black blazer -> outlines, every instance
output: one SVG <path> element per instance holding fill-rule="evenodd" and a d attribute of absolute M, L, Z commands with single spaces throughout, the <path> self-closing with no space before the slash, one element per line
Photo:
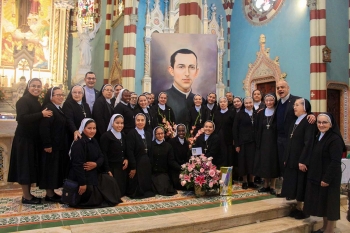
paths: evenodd
<path fill-rule="evenodd" d="M 128 167 L 130 169 L 136 169 L 136 165 L 138 161 L 141 156 L 146 154 L 148 157 L 152 152 L 152 145 L 151 134 L 145 130 L 144 129 L 145 135 L 147 148 L 147 152 L 145 149 L 146 148 L 141 136 L 136 130 L 137 129 L 132 129 L 127 135 L 127 147 Z"/>
<path fill-rule="evenodd" d="M 181 166 L 174 160 L 174 153 L 171 145 L 165 141 L 160 144 L 157 144 L 154 140 L 152 143 L 152 153 L 150 159 L 152 166 L 152 173 L 168 173 L 171 167 L 174 170 L 180 171 L 181 170 Z"/>
<path fill-rule="evenodd" d="M 126 154 L 126 136 L 123 132 L 122 134 L 121 141 L 115 137 L 111 131 L 107 131 L 101 136 L 100 141 L 100 147 L 102 152 L 104 156 L 104 166 L 106 171 L 110 171 L 109 163 L 123 163 L 124 159 L 127 159 Z"/>
<path fill-rule="evenodd" d="M 184 164 L 189 161 L 190 155 L 189 144 L 185 138 L 184 140 L 184 144 L 181 144 L 177 136 L 175 137 L 170 139 L 169 142 L 172 147 L 173 148 L 175 161 L 180 165 Z"/>
<path fill-rule="evenodd" d="M 254 136 L 255 130 L 255 126 L 254 128 L 255 121 L 256 123 L 256 113 L 253 109 L 253 114 L 252 116 L 254 125 L 252 123 L 252 120 L 248 113 L 246 113 L 242 108 L 236 115 L 233 126 L 233 137 L 235 145 L 235 147 L 239 147 L 243 144 L 247 143 L 252 142 L 255 140 L 255 134 Z"/>
<path fill-rule="evenodd" d="M 114 114 L 121 114 L 124 118 L 124 125 L 123 132 L 127 135 L 129 131 L 135 128 L 135 123 L 133 110 L 130 106 L 130 104 L 128 104 L 126 105 L 120 102 L 121 103 L 118 103 L 114 109 Z"/>
<path fill-rule="evenodd" d="M 164 116 L 169 123 L 173 123 L 177 122 L 175 120 L 174 110 L 173 112 L 172 108 L 167 105 L 165 105 L 165 110 L 159 109 L 161 108 L 157 105 L 153 107 L 155 108 L 151 108 L 155 111 L 157 118 L 157 125 L 162 124 L 163 124 L 163 117 L 161 116 Z M 180 121 L 179 123 L 181 123 Z"/>
<path fill-rule="evenodd" d="M 79 129 L 81 122 L 84 118 L 90 118 L 92 117 L 91 112 L 89 106 L 86 102 L 82 102 L 82 108 L 75 100 L 71 99 L 72 100 L 66 100 L 63 106 L 62 110 L 65 114 L 67 118 L 67 122 L 69 130 L 69 133 L 72 134 L 77 130 Z M 85 111 L 85 116 L 84 114 Z"/>
<path fill-rule="evenodd" d="M 219 136 L 217 134 L 213 133 L 214 134 L 211 134 L 207 140 L 207 141 L 204 140 L 205 136 L 204 134 L 201 134 L 197 139 L 193 148 L 196 147 L 201 147 L 202 149 L 202 153 L 207 157 L 213 157 L 213 164 L 218 166 L 221 164 L 217 164 L 220 160 L 221 159 L 220 150 Z"/>
<path fill-rule="evenodd" d="M 295 115 L 293 106 L 296 99 L 300 98 L 300 97 L 290 94 L 290 96 L 286 104 L 287 104 L 283 119 L 284 130 L 285 134 L 287 134 L 291 125 L 294 125 L 294 123 L 297 118 Z M 280 98 L 277 103 L 276 110 L 275 109 L 276 114 L 276 118 L 278 118 L 279 117 L 277 111 L 278 113 L 278 107 L 282 104 Z M 288 135 L 287 136 L 288 138 Z"/>
<path fill-rule="evenodd" d="M 225 141 L 226 145 L 233 145 L 233 134 L 232 130 L 234 121 L 236 115 L 236 111 L 232 109 L 228 109 L 228 111 L 223 114 L 222 114 L 218 108 L 214 114 L 215 132 L 215 133 L 219 135 L 224 137 L 220 139 Z"/>
<path fill-rule="evenodd" d="M 62 110 L 59 110 L 53 103 L 49 102 L 43 109 L 47 108 L 47 109 L 52 111 L 53 115 L 48 118 L 42 118 L 39 131 L 40 131 L 41 140 L 43 144 L 43 148 L 48 148 L 52 147 L 53 150 L 67 150 L 68 146 L 67 141 L 67 120 L 65 115 Z"/>
<path fill-rule="evenodd" d="M 98 185 L 98 168 L 102 167 L 103 161 L 103 155 L 98 144 L 97 140 L 93 138 L 91 140 L 83 134 L 81 139 L 76 140 L 71 147 L 71 151 L 70 158 L 71 156 L 70 164 L 69 179 L 79 182 L 79 186 L 86 185 Z M 86 162 L 95 162 L 98 166 L 92 170 L 88 171 L 84 171 L 83 164 Z"/>
<path fill-rule="evenodd" d="M 100 138 L 102 134 L 106 132 L 109 124 L 110 118 L 112 117 L 113 113 L 113 109 L 112 105 L 107 102 L 104 96 L 100 96 L 95 102 L 93 108 L 92 116 L 96 123 L 97 130 L 95 138 L 99 141 Z"/>
<path fill-rule="evenodd" d="M 192 107 L 188 109 L 188 112 L 186 120 L 186 125 L 188 130 L 192 130 L 192 127 L 195 126 L 195 128 L 193 132 L 193 136 L 195 136 L 199 129 L 203 128 L 205 121 L 208 120 L 209 116 L 209 109 L 204 106 L 201 106 L 200 110 L 198 113 L 194 106 L 192 106 Z M 198 120 L 197 118 L 198 116 Z"/>
<path fill-rule="evenodd" d="M 134 118 L 137 114 L 141 113 L 145 115 L 147 119 L 146 120 L 146 124 L 144 129 L 148 131 L 151 135 L 153 134 L 153 130 L 158 124 L 157 120 L 157 116 L 153 108 L 149 108 L 147 109 L 150 120 L 147 116 L 143 110 L 139 107 L 135 107 L 133 110 Z"/>

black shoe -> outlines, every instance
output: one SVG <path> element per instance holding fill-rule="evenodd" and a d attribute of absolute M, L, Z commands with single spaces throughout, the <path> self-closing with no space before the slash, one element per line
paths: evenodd
<path fill-rule="evenodd" d="M 291 211 L 289 215 L 289 217 L 290 217 L 294 218 L 299 212 L 303 212 L 297 209 L 295 209 Z"/>
<path fill-rule="evenodd" d="M 259 193 L 264 192 L 270 192 L 271 188 L 270 190 L 270 187 L 265 187 L 267 188 L 263 187 L 259 189 L 258 190 Z"/>
<path fill-rule="evenodd" d="M 38 198 L 34 196 L 31 197 L 33 198 L 29 200 L 24 198 L 23 196 L 22 198 L 22 204 L 41 204 L 41 198 Z"/>
<path fill-rule="evenodd" d="M 249 188 L 257 188 L 260 187 L 253 182 L 249 182 L 248 185 Z"/>
<path fill-rule="evenodd" d="M 306 215 L 303 211 L 299 211 L 295 216 L 294 218 L 297 219 L 305 219 L 310 217 L 310 215 Z"/>
<path fill-rule="evenodd" d="M 311 233 L 323 233 L 325 231 L 321 229 L 320 229 L 316 231 L 312 231 Z"/>
<path fill-rule="evenodd" d="M 286 200 L 290 201 L 288 200 L 294 200 L 292 198 L 286 197 Z"/>
<path fill-rule="evenodd" d="M 50 197 L 46 195 L 45 197 L 45 201 L 50 202 L 56 202 L 61 203 L 61 196 L 60 196 L 55 193 L 52 197 Z"/>
<path fill-rule="evenodd" d="M 275 197 L 280 198 L 284 198 L 285 196 L 280 193 L 279 193 L 275 195 L 277 196 Z"/>
<path fill-rule="evenodd" d="M 242 183 L 242 189 L 248 189 L 248 184 L 249 183 L 246 182 Z"/>
<path fill-rule="evenodd" d="M 272 195 L 276 195 L 276 190 L 274 188 L 270 188 L 270 194 Z"/>
<path fill-rule="evenodd" d="M 257 176 L 255 176 L 254 181 L 256 183 L 261 184 L 262 180 L 262 178 Z"/>

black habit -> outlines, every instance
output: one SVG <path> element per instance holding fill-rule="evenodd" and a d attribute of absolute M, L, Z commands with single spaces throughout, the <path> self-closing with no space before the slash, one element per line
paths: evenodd
<path fill-rule="evenodd" d="M 233 166 L 233 135 L 232 130 L 236 112 L 230 109 L 228 109 L 225 113 L 221 113 L 221 109 L 218 109 L 214 114 L 215 132 L 219 137 L 221 152 L 221 159 L 220 164 L 218 164 L 219 167 L 223 166 L 227 167 L 229 166 Z"/>
<path fill-rule="evenodd" d="M 170 123 L 174 123 L 175 121 L 175 116 L 173 111 L 171 107 L 167 105 L 165 105 L 165 110 L 163 110 L 157 105 L 152 108 L 156 113 L 157 119 L 157 127 L 160 124 L 164 124 L 163 119 L 164 119 Z"/>
<path fill-rule="evenodd" d="M 104 156 L 104 171 L 110 171 L 118 184 L 121 194 L 121 196 L 124 196 L 126 191 L 127 169 L 123 170 L 123 160 L 127 159 L 126 154 L 126 134 L 122 133 L 121 139 L 117 139 L 111 131 L 106 131 L 101 137 L 100 141 L 100 145 L 102 152 Z"/>
<path fill-rule="evenodd" d="M 107 102 L 105 97 L 101 95 L 101 96 L 97 98 L 94 104 L 93 109 L 92 116 L 96 123 L 96 125 L 97 131 L 95 137 L 97 141 L 100 141 L 100 138 L 102 134 L 106 132 L 111 118 L 113 114 L 113 109 L 112 105 Z"/>
<path fill-rule="evenodd" d="M 152 146 L 151 135 L 145 130 L 145 138 L 144 140 L 135 128 L 128 133 L 127 138 L 127 154 L 129 162 L 129 167 L 128 171 L 136 169 L 136 175 L 132 178 L 128 178 L 128 182 L 126 194 L 128 196 L 131 198 L 145 198 L 155 196 L 155 195 L 152 191 L 152 168 L 149 156 L 152 152 L 151 153 Z"/>
<path fill-rule="evenodd" d="M 219 136 L 213 132 L 211 135 L 210 134 L 208 138 L 205 142 L 205 135 L 204 133 L 199 136 L 196 140 L 193 147 L 191 148 L 200 147 L 202 148 L 202 153 L 207 157 L 211 157 L 213 158 L 212 163 L 218 167 L 219 167 L 219 162 L 221 161 L 220 146 L 219 140 Z"/>
<path fill-rule="evenodd" d="M 234 121 L 233 128 L 233 136 L 235 147 L 240 147 L 240 150 L 238 154 L 238 172 L 240 176 L 249 175 L 247 174 L 254 175 L 255 146 L 255 133 L 254 124 L 256 116 L 256 113 L 253 109 L 253 115 L 251 116 L 243 109 L 237 113 Z"/>
<path fill-rule="evenodd" d="M 152 187 L 154 192 L 160 195 L 169 196 L 177 194 L 177 192 L 173 184 L 170 179 L 170 169 L 177 171 L 181 171 L 181 166 L 175 162 L 174 157 L 172 146 L 168 143 L 164 141 L 159 144 L 154 140 L 152 143 L 152 152 L 151 156 L 152 170 Z"/>
<path fill-rule="evenodd" d="M 12 145 L 10 163 L 8 177 L 8 182 L 17 182 L 20 184 L 25 185 L 37 182 L 39 169 L 39 152 L 41 152 L 42 148 L 40 140 L 39 129 L 40 120 L 43 118 L 41 106 L 37 97 L 27 93 L 16 102 L 16 114 L 17 112 L 16 120 L 18 123 Z"/>
<path fill-rule="evenodd" d="M 280 176 L 279 161 L 277 150 L 277 129 L 276 122 L 275 113 L 271 116 L 265 116 L 265 110 L 261 110 L 257 115 L 256 124 L 256 152 L 254 174 L 260 177 L 265 178 L 276 178 Z"/>
<path fill-rule="evenodd" d="M 119 103 L 118 103 L 114 109 L 114 114 L 121 114 L 124 118 L 124 127 L 122 131 L 123 132 L 126 134 L 130 133 L 128 132 L 135 128 L 135 122 L 133 110 L 130 106 L 130 104 L 125 105 L 125 104 L 121 102 Z"/>
<path fill-rule="evenodd" d="M 195 136 L 200 129 L 203 128 L 205 121 L 207 121 L 209 118 L 209 113 L 208 108 L 204 107 L 206 106 L 201 106 L 199 111 L 197 112 L 196 108 L 193 106 L 188 109 L 188 112 L 186 120 L 186 125 L 188 130 L 193 130 L 193 131 L 192 135 Z"/>
<path fill-rule="evenodd" d="M 340 219 L 340 188 L 342 171 L 341 170 L 341 160 L 344 142 L 342 138 L 330 129 L 325 134 L 320 141 L 316 137 L 311 157 L 307 178 L 307 182 L 304 205 L 303 211 L 307 214 L 320 217 L 326 217 L 330 221 L 335 221 Z M 330 185 L 327 187 L 321 187 L 321 181 L 322 181 Z"/>
<path fill-rule="evenodd" d="M 295 199 L 298 201 L 304 201 L 305 188 L 306 184 L 306 178 L 307 172 L 302 172 L 299 168 L 299 163 L 309 166 L 310 158 L 312 151 L 313 144 L 315 137 L 315 125 L 309 123 L 306 115 L 299 123 L 298 125 L 292 125 L 289 130 L 289 136 L 286 151 L 285 149 L 284 162 L 285 166 L 284 177 L 283 175 L 284 180 L 282 188 L 282 195 L 286 197 L 291 199 Z"/>
<path fill-rule="evenodd" d="M 82 133 L 82 138 L 75 141 L 71 147 L 69 179 L 78 182 L 79 186 L 87 185 L 87 188 L 81 197 L 81 200 L 77 207 L 89 208 L 87 207 L 103 207 L 114 206 L 121 202 L 121 196 L 119 188 L 114 178 L 109 176 L 106 171 L 100 172 L 99 169 L 103 170 L 103 155 L 98 144 L 97 140 L 93 138 L 89 139 Z M 97 167 L 89 171 L 84 170 L 83 164 L 86 162 L 96 162 Z"/>
<path fill-rule="evenodd" d="M 176 163 L 180 166 L 188 162 L 190 157 L 189 144 L 185 138 L 183 144 L 180 143 L 178 136 L 175 137 L 169 140 L 169 143 L 172 147 L 174 154 L 174 158 Z M 185 189 L 184 186 L 181 186 L 179 177 L 180 173 L 180 171 L 176 169 L 170 169 L 171 178 L 175 188 L 178 189 Z"/>
<path fill-rule="evenodd" d="M 135 107 L 133 111 L 134 111 L 134 116 L 135 116 L 140 113 L 144 114 L 146 117 L 146 124 L 144 130 L 148 131 L 152 136 L 153 133 L 153 129 L 158 126 L 157 120 L 157 116 L 155 112 L 152 108 L 147 108 L 148 113 L 145 113 L 143 109 L 139 107 Z"/>
<path fill-rule="evenodd" d="M 43 118 L 40 123 L 40 135 L 42 142 L 42 147 L 40 159 L 40 172 L 39 189 L 56 189 L 62 187 L 63 181 L 67 177 L 68 173 L 69 163 L 68 148 L 67 129 L 67 120 L 65 115 L 60 107 L 58 108 L 50 101 L 43 109 L 47 108 L 47 109 L 52 111 L 53 115 L 48 118 Z M 44 148 L 52 148 L 52 152 L 50 153 L 44 151 Z"/>

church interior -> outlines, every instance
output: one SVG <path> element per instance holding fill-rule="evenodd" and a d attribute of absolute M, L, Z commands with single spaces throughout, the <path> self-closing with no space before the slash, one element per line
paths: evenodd
<path fill-rule="evenodd" d="M 96 74 L 96 89 L 100 89 L 103 84 L 121 84 L 126 88 L 139 94 L 146 92 L 157 92 L 156 87 L 167 80 L 158 79 L 160 71 L 156 65 L 157 55 L 173 45 L 166 39 L 172 37 L 202 51 L 209 47 L 205 40 L 189 41 L 186 36 L 193 34 L 199 37 L 210 36 L 214 42 L 213 63 L 201 63 L 213 69 L 213 75 L 201 81 L 204 86 L 208 82 L 219 98 L 227 92 L 232 92 L 234 96 L 251 96 L 254 89 L 258 89 L 265 93 L 276 92 L 276 83 L 280 80 L 287 80 L 292 94 L 306 98 L 310 101 L 313 113 L 330 112 L 335 116 L 346 145 L 350 142 L 349 102 L 350 54 L 350 1 L 342 0 L 2 0 L 0 6 L 0 32 L 2 40 L 0 53 L 0 232 L 148 232 L 310 232 L 321 227 L 321 217 L 298 221 L 287 217 L 289 210 L 296 203 L 248 189 L 244 191 L 234 184 L 232 196 L 213 196 L 197 198 L 189 191 L 181 191 L 173 197 L 158 196 L 142 200 L 123 199 L 123 203 L 113 208 L 93 209 L 74 209 L 65 205 L 44 203 L 41 207 L 20 205 L 20 187 L 7 182 L 7 178 L 12 141 L 17 124 L 15 120 L 15 103 L 23 94 L 29 79 L 38 77 L 45 87 L 60 86 L 67 94 L 73 84 L 84 84 L 84 76 L 90 70 Z M 349 183 L 343 180 L 341 202 L 341 220 L 337 222 L 336 232 L 350 232 L 350 223 L 346 219 L 350 194 Z M 347 167 L 343 169 L 350 180 L 350 162 Z M 44 195 L 43 191 L 36 189 L 38 195 Z"/>

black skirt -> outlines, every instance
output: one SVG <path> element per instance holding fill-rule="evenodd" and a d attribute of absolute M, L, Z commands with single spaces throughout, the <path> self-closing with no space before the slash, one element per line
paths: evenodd
<path fill-rule="evenodd" d="M 8 182 L 18 182 L 19 184 L 26 185 L 39 182 L 38 181 L 39 165 L 38 156 L 40 144 L 35 138 L 28 138 L 15 135 L 12 146 L 8 178 Z"/>
<path fill-rule="evenodd" d="M 171 196 L 177 194 L 177 191 L 175 190 L 173 185 L 167 173 L 160 173 L 156 174 L 152 174 L 152 188 L 154 193 L 165 196 Z"/>
<path fill-rule="evenodd" d="M 298 169 L 288 168 L 290 167 L 285 167 L 284 176 L 283 175 L 282 195 L 286 197 L 291 199 L 295 199 L 298 201 L 304 201 L 305 194 L 305 190 L 307 173 L 303 172 Z"/>
<path fill-rule="evenodd" d="M 122 202 L 121 197 L 120 191 L 115 179 L 107 174 L 99 174 L 98 181 L 98 186 L 91 185 L 87 185 L 87 189 L 81 197 L 81 200 L 78 206 L 73 206 L 76 208 L 97 208 L 112 207 Z"/>
<path fill-rule="evenodd" d="M 121 196 L 124 196 L 126 192 L 127 180 L 128 170 L 126 169 L 124 170 L 122 169 L 123 165 L 122 163 L 117 163 L 109 162 L 109 166 L 112 174 L 118 185 L 120 190 Z"/>
<path fill-rule="evenodd" d="M 250 143 L 246 143 L 240 146 L 240 151 L 238 155 L 238 171 L 240 176 L 248 175 L 249 174 L 253 175 L 254 169 L 255 146 L 255 142 L 248 142 Z"/>

